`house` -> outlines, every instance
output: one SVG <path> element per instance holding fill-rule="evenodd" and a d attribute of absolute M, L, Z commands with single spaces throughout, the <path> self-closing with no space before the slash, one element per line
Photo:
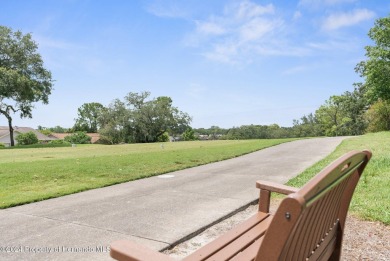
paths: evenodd
<path fill-rule="evenodd" d="M 19 127 L 15 126 L 14 129 L 14 133 L 13 131 L 14 137 L 15 145 L 17 144 L 16 137 L 20 134 L 22 133 L 33 132 L 37 137 L 40 143 L 46 143 L 52 140 L 56 140 L 58 138 L 53 137 L 49 137 L 32 128 L 28 127 Z M 9 127 L 7 126 L 0 126 L 0 143 L 4 143 L 7 148 L 11 145 Z"/>
<path fill-rule="evenodd" d="M 86 133 L 90 138 L 91 136 L 91 142 L 92 144 L 99 143 L 100 138 L 100 134 L 98 133 Z M 72 134 L 73 133 L 53 133 L 50 135 L 58 139 L 62 140 L 66 137 Z"/>

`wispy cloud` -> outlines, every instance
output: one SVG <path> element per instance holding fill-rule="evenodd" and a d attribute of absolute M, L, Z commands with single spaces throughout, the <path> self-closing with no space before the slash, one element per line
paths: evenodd
<path fill-rule="evenodd" d="M 83 47 L 77 44 L 72 43 L 67 41 L 55 39 L 40 35 L 34 35 L 34 39 L 38 44 L 39 42 L 39 47 L 42 48 L 59 49 L 64 50 L 79 49 L 83 48 Z"/>
<path fill-rule="evenodd" d="M 275 14 L 275 8 L 272 4 L 264 5 L 257 4 L 247 0 L 235 2 L 226 6 L 221 14 L 217 15 L 212 15 L 205 19 L 196 21 L 196 28 L 186 39 L 187 44 L 198 47 L 202 49 L 201 53 L 208 59 L 224 63 L 236 64 L 245 61 L 250 61 L 249 56 L 253 55 L 271 55 L 277 53 L 273 50 L 278 48 L 271 42 L 276 42 L 278 31 L 282 30 L 284 26 L 284 21 Z"/>
<path fill-rule="evenodd" d="M 296 66 L 283 71 L 282 74 L 283 75 L 292 75 L 305 72 L 311 69 L 312 68 L 304 65 L 301 66 Z"/>
<path fill-rule="evenodd" d="M 329 15 L 324 21 L 322 25 L 322 29 L 327 30 L 336 30 L 340 28 L 345 27 L 352 26 L 359 23 L 363 21 L 369 20 L 376 16 L 374 12 L 367 9 L 357 9 L 350 12 L 333 14 Z"/>
<path fill-rule="evenodd" d="M 146 7 L 147 11 L 152 14 L 159 17 L 174 18 L 187 18 L 188 14 L 185 10 L 178 5 L 170 2 L 169 4 L 158 2 L 153 2 L 153 3 Z"/>
<path fill-rule="evenodd" d="M 318 7 L 326 5 L 329 6 L 343 4 L 348 3 L 352 3 L 357 1 L 355 0 L 300 0 L 298 5 L 300 6 L 313 7 Z"/>

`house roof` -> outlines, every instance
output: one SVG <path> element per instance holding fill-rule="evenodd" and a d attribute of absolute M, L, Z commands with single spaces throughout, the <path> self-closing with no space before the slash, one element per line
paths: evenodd
<path fill-rule="evenodd" d="M 23 133 L 31 132 L 35 133 L 39 141 L 44 141 L 56 140 L 58 138 L 53 137 L 49 137 L 32 128 L 28 127 L 19 127 L 15 126 L 14 128 L 14 132 Z M 4 126 L 0 126 L 0 137 L 2 137 L 8 135 L 9 135 L 9 128 Z"/>
<path fill-rule="evenodd" d="M 0 129 L 0 138 L 9 134 L 9 131 L 8 130 Z"/>
<path fill-rule="evenodd" d="M 91 137 L 91 143 L 93 143 L 97 142 L 100 138 L 100 134 L 98 133 L 87 133 L 88 136 Z M 72 134 L 73 133 L 52 133 L 51 135 L 59 139 L 63 139 L 68 136 Z"/>

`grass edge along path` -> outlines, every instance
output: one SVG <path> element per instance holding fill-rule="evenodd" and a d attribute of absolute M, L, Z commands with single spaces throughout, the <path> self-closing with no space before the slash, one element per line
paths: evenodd
<path fill-rule="evenodd" d="M 344 154 L 352 150 L 362 150 L 367 149 L 372 151 L 373 156 L 362 175 L 354 194 L 350 206 L 350 212 L 354 215 L 362 219 L 372 221 L 379 221 L 386 225 L 390 225 L 390 149 L 390 132 L 382 132 L 378 133 L 372 133 L 344 140 L 332 153 L 289 181 L 286 184 L 295 187 L 300 187 L 325 167 L 333 161 Z"/>
<path fill-rule="evenodd" d="M 62 196 L 88 190 L 112 185 L 202 165 L 236 157 L 297 139 L 269 139 L 263 140 L 212 141 L 208 142 L 201 141 L 187 142 L 119 145 L 114 146 L 96 145 L 79 146 L 75 148 L 62 148 L 6 150 L 0 150 L 0 209 Z"/>

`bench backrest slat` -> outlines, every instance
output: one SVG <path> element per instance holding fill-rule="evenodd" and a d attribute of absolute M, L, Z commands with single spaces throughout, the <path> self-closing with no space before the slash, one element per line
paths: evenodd
<path fill-rule="evenodd" d="M 362 173 L 372 154 L 367 151 L 359 152 L 355 151 L 347 154 L 334 162 L 318 174 L 297 192 L 290 195 L 283 200 L 275 214 L 272 222 L 265 235 L 256 260 L 328 260 L 330 257 L 338 260 L 340 253 L 342 238 L 346 215 L 353 192 Z"/>

